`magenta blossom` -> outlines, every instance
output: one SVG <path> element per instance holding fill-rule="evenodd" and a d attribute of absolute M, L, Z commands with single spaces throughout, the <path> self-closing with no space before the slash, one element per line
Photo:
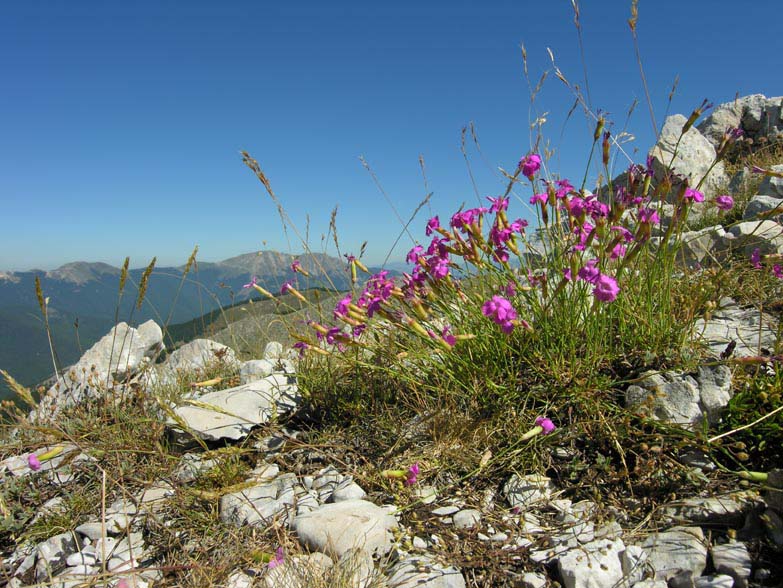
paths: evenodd
<path fill-rule="evenodd" d="M 717 207 L 721 210 L 727 211 L 732 209 L 734 205 L 734 199 L 729 195 L 720 195 L 715 198 L 715 203 Z"/>
<path fill-rule="evenodd" d="M 273 558 L 269 561 L 268 566 L 269 569 L 272 569 L 284 563 L 284 551 L 282 547 L 278 547 Z"/>
<path fill-rule="evenodd" d="M 417 483 L 417 478 L 420 472 L 420 469 L 418 463 L 413 463 L 408 469 L 407 475 L 405 483 L 407 485 L 412 485 Z"/>
<path fill-rule="evenodd" d="M 643 208 L 638 211 L 638 219 L 640 223 L 651 224 L 656 224 L 660 223 L 660 218 L 658 214 L 656 209 L 652 208 Z"/>
<path fill-rule="evenodd" d="M 307 350 L 310 346 L 306 343 L 301 341 L 297 341 L 299 342 L 294 343 L 292 347 L 298 351 L 298 354 L 300 358 L 301 358 L 305 356 L 306 348 Z"/>
<path fill-rule="evenodd" d="M 257 283 L 257 276 L 253 276 L 250 282 L 246 284 L 243 285 L 243 288 L 249 288 L 254 287 Z"/>
<path fill-rule="evenodd" d="M 580 279 L 590 283 L 595 284 L 601 275 L 600 271 L 597 267 L 598 259 L 590 259 L 578 272 L 577 277 Z"/>
<path fill-rule="evenodd" d="M 594 283 L 593 296 L 601 302 L 611 302 L 615 300 L 620 290 L 616 280 L 612 277 L 604 274 L 601 274 Z"/>
<path fill-rule="evenodd" d="M 530 205 L 535 205 L 538 201 L 543 205 L 547 204 L 548 198 L 548 193 L 540 193 L 538 194 L 534 194 L 530 199 Z"/>
<path fill-rule="evenodd" d="M 756 269 L 762 269 L 761 260 L 760 248 L 755 248 L 752 252 L 750 259 L 752 266 Z"/>
<path fill-rule="evenodd" d="M 687 188 L 683 196 L 684 200 L 691 200 L 699 203 L 704 201 L 704 194 L 696 189 Z"/>
<path fill-rule="evenodd" d="M 548 435 L 554 431 L 556 427 L 552 421 L 548 418 L 544 417 L 538 417 L 535 421 L 535 425 L 542 427 L 542 435 Z"/>
<path fill-rule="evenodd" d="M 506 333 L 511 333 L 514 327 L 513 321 L 517 318 L 517 313 L 508 300 L 500 296 L 496 295 L 482 305 L 482 313 L 493 320 L 497 324 L 501 326 L 502 330 Z"/>
<path fill-rule="evenodd" d="M 541 166 L 541 157 L 537 154 L 531 154 L 522 158 L 519 163 L 519 167 L 521 170 L 523 175 L 532 181 L 533 177 L 539 170 Z"/>
<path fill-rule="evenodd" d="M 37 471 L 41 469 L 42 465 L 38 457 L 32 452 L 28 457 L 28 465 L 32 471 Z"/>
<path fill-rule="evenodd" d="M 290 269 L 294 272 L 299 272 L 301 269 L 301 265 L 300 260 L 296 259 L 291 263 Z"/>
<path fill-rule="evenodd" d="M 280 291 L 281 294 L 285 294 L 288 290 L 292 288 L 293 284 L 293 282 L 289 280 L 290 281 L 285 281 L 282 285 Z"/>
<path fill-rule="evenodd" d="M 496 198 L 492 197 L 486 197 L 492 204 L 490 208 L 490 212 L 497 213 L 495 212 L 506 211 L 508 208 L 509 202 L 509 198 L 500 197 Z"/>
<path fill-rule="evenodd" d="M 424 250 L 423 246 L 419 245 L 415 245 L 408 253 L 406 257 L 406 261 L 410 264 L 417 264 L 420 257 L 421 257 Z"/>
<path fill-rule="evenodd" d="M 337 304 L 333 312 L 335 318 L 344 317 L 348 314 L 349 306 L 352 302 L 352 298 L 351 294 L 346 294 Z"/>
<path fill-rule="evenodd" d="M 781 279 L 783 280 L 783 266 L 779 265 L 780 264 L 775 264 L 773 267 L 772 271 L 776 278 Z"/>
<path fill-rule="evenodd" d="M 439 216 L 436 215 L 428 220 L 425 231 L 425 235 L 429 236 L 436 230 L 440 228 Z"/>

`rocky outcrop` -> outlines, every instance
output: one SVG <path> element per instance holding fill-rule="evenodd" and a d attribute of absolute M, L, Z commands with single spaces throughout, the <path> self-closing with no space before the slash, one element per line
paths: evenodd
<path fill-rule="evenodd" d="M 783 118 L 781 110 L 783 103 L 783 97 L 776 97 L 768 98 L 760 93 L 739 98 L 734 101 L 718 105 L 697 126 L 698 130 L 714 145 L 718 145 L 727 129 L 739 129 L 756 144 L 762 145 L 783 140 Z"/>
<path fill-rule="evenodd" d="M 119 386 L 129 381 L 152 363 L 157 356 L 164 348 L 162 329 L 151 319 L 135 329 L 122 321 L 87 351 L 77 363 L 69 368 L 57 378 L 57 382 L 42 396 L 37 409 L 30 417 L 34 420 L 46 420 L 54 418 L 64 407 L 76 404 L 90 397 L 96 397 L 117 390 Z"/>

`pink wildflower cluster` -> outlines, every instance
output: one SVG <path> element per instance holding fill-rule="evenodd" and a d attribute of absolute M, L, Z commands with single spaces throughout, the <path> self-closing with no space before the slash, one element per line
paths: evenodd
<path fill-rule="evenodd" d="M 753 268 L 761 270 L 763 269 L 762 258 L 761 252 L 759 248 L 754 248 L 750 257 L 750 262 Z M 776 263 L 772 265 L 772 274 L 778 279 L 783 279 L 783 265 Z M 770 256 L 773 258 L 780 257 L 778 256 Z"/>
<path fill-rule="evenodd" d="M 495 295 L 489 300 L 484 303 L 482 307 L 482 313 L 491 319 L 500 326 L 504 333 L 511 333 L 515 327 L 514 322 L 517 318 L 517 313 L 508 300 L 500 296 Z"/>

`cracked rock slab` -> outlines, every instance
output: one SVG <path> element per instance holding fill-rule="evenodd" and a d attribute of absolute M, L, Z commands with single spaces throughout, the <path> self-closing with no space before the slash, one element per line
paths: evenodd
<path fill-rule="evenodd" d="M 642 545 L 648 555 L 647 562 L 655 572 L 655 578 L 667 580 L 683 572 L 690 572 L 694 578 L 702 575 L 707 563 L 707 544 L 703 532 L 700 527 L 675 527 L 667 531 L 652 534 L 646 538 Z"/>
<path fill-rule="evenodd" d="M 297 406 L 300 398 L 296 384 L 290 383 L 286 375 L 274 374 L 265 378 L 232 388 L 204 394 L 196 400 L 190 400 L 174 409 L 176 418 L 168 417 L 167 424 L 176 434 L 183 435 L 179 420 L 183 423 L 189 432 L 205 440 L 214 441 L 225 439 L 238 440 L 247 436 L 254 427 L 267 422 L 274 417 Z"/>
<path fill-rule="evenodd" d="M 694 375 L 675 372 L 650 373 L 637 385 L 630 385 L 626 391 L 626 407 L 638 413 L 649 413 L 648 416 L 663 421 L 692 427 L 700 424 L 705 416 L 710 423 L 717 422 L 721 411 L 728 403 L 731 398 L 731 369 L 722 365 L 715 366 L 701 366 Z"/>

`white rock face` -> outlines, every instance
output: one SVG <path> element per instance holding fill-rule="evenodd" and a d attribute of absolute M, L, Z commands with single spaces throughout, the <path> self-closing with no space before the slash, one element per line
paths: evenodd
<path fill-rule="evenodd" d="M 549 500 L 554 489 L 549 477 L 536 474 L 521 476 L 514 474 L 505 484 L 503 490 L 507 500 L 512 508 L 524 509 L 539 502 L 544 502 Z"/>
<path fill-rule="evenodd" d="M 333 558 L 339 558 L 350 549 L 359 548 L 372 553 L 386 554 L 390 550 L 392 542 L 391 530 L 398 526 L 396 519 L 381 508 L 365 500 L 348 500 L 338 503 L 328 504 L 310 512 L 299 515 L 294 520 L 292 527 L 299 537 L 301 543 L 311 550 L 323 552 Z"/>
<path fill-rule="evenodd" d="M 694 577 L 700 576 L 706 567 L 707 559 L 707 548 L 704 534 L 700 527 L 675 527 L 667 531 L 651 534 L 641 545 L 648 554 L 648 563 L 655 572 L 655 578 L 667 580 L 684 571 L 691 572 Z"/>
<path fill-rule="evenodd" d="M 761 255 L 776 254 L 783 254 L 783 226 L 771 220 L 755 220 L 740 223 L 730 227 L 724 238 L 724 247 L 730 247 L 732 251 L 749 258 L 757 248 Z"/>
<path fill-rule="evenodd" d="M 558 568 L 563 585 L 567 588 L 610 588 L 616 585 L 623 577 L 623 573 L 620 560 L 620 555 L 626 548 L 621 538 L 613 541 L 603 540 L 598 540 L 584 545 L 580 548 L 570 550 L 558 559 Z"/>
<path fill-rule="evenodd" d="M 681 138 L 681 131 L 687 120 L 683 115 L 678 114 L 667 117 L 657 144 L 649 153 L 653 158 L 653 166 L 655 174 L 655 181 L 659 183 L 669 168 L 677 174 L 687 177 L 690 181 L 690 185 L 694 187 L 707 175 L 701 189 L 707 197 L 714 196 L 721 185 L 727 183 L 729 178 L 724 169 L 723 162 L 719 162 L 709 171 L 716 156 L 715 148 L 694 126 Z M 672 193 L 676 197 L 676 187 Z"/>
<path fill-rule="evenodd" d="M 462 588 L 466 586 L 463 576 L 458 569 L 452 566 L 443 566 L 427 556 L 415 558 L 408 558 L 400 561 L 389 571 L 387 585 L 391 588 Z"/>
<path fill-rule="evenodd" d="M 783 138 L 783 120 L 781 116 L 781 106 L 783 102 L 783 97 L 774 97 L 768 98 L 761 94 L 754 94 L 726 103 L 716 106 L 703 121 L 697 125 L 699 130 L 715 145 L 719 144 L 724 134 L 728 128 L 737 128 L 742 129 L 746 136 L 755 140 L 763 138 L 773 142 Z"/>
<path fill-rule="evenodd" d="M 626 405 L 630 410 L 647 412 L 648 407 L 652 407 L 651 417 L 667 422 L 696 427 L 706 415 L 708 422 L 715 423 L 719 417 L 721 410 L 726 406 L 731 398 L 731 370 L 725 366 L 717 366 L 700 366 L 696 375 L 685 374 L 674 372 L 652 373 L 636 385 L 629 386 L 626 392 Z"/>
<path fill-rule="evenodd" d="M 697 335 L 709 346 L 711 353 L 718 358 L 732 340 L 736 343 L 733 353 L 734 357 L 758 356 L 761 348 L 774 349 L 776 338 L 777 322 L 774 317 L 752 308 L 744 309 L 739 307 L 729 299 L 727 305 L 715 312 L 709 320 L 699 319 L 695 322 L 694 329 Z"/>
<path fill-rule="evenodd" d="M 759 194 L 781 198 L 783 198 L 783 178 L 781 178 L 770 176 L 765 176 L 760 185 L 758 190 Z M 775 165 L 770 169 L 775 172 L 783 173 L 783 165 Z"/>
<path fill-rule="evenodd" d="M 752 220 L 758 218 L 764 220 L 770 220 L 783 225 L 783 197 L 777 197 L 760 194 L 753 197 L 748 203 L 743 213 L 743 220 Z M 783 166 L 779 166 L 783 172 Z M 780 190 L 783 192 L 783 185 Z"/>
<path fill-rule="evenodd" d="M 287 376 L 274 374 L 265 378 L 232 388 L 205 394 L 187 404 L 176 407 L 174 411 L 179 418 L 183 420 L 190 432 L 205 440 L 213 441 L 223 439 L 237 440 L 247 436 L 253 427 L 269 421 L 272 417 L 285 412 L 296 406 L 299 400 L 297 385 L 289 382 Z M 182 433 L 176 420 L 170 417 L 166 424 L 177 432 Z"/>
<path fill-rule="evenodd" d="M 208 339 L 195 339 L 178 348 L 165 360 L 164 367 L 174 371 L 190 371 L 199 370 L 217 361 L 223 361 L 227 366 L 238 367 L 239 363 L 233 350 L 227 346 Z"/>
<path fill-rule="evenodd" d="M 728 575 L 732 577 L 736 588 L 746 588 L 752 571 L 752 559 L 745 544 L 733 541 L 725 544 L 712 546 L 711 555 L 715 569 L 719 573 Z"/>
<path fill-rule="evenodd" d="M 298 510 L 303 512 L 306 507 L 313 508 L 317 507 L 317 502 L 314 497 L 310 496 L 308 501 L 308 492 L 297 484 L 296 476 L 292 474 L 284 474 L 271 480 L 241 491 L 223 496 L 220 501 L 220 515 L 222 520 L 237 525 L 248 525 L 265 527 L 278 517 L 288 520 L 292 520 Z"/>
<path fill-rule="evenodd" d="M 164 347 L 162 329 L 151 319 L 135 329 L 123 322 L 118 324 L 86 352 L 77 363 L 66 371 L 41 399 L 38 409 L 30 415 L 33 420 L 53 418 L 62 408 L 79 403 L 84 397 L 101 395 L 116 381 L 128 379 L 148 365 Z"/>

